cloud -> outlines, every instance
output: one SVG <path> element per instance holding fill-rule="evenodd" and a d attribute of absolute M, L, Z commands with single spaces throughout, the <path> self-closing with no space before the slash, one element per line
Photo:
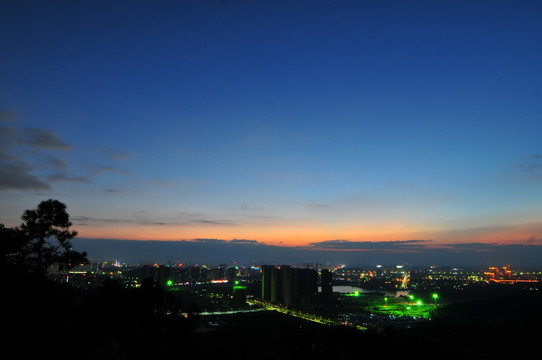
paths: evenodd
<path fill-rule="evenodd" d="M 67 173 L 63 172 L 61 173 L 57 173 L 48 177 L 49 182 L 69 182 L 86 183 L 90 183 L 90 181 L 87 177 L 83 176 L 71 176 Z"/>
<path fill-rule="evenodd" d="M 14 161 L 10 162 L 0 162 L 0 190 L 50 190 L 50 185 L 31 173 L 34 169 L 29 163 L 22 161 Z"/>
<path fill-rule="evenodd" d="M 444 248 L 448 248 L 453 250 L 462 251 L 495 251 L 498 246 L 500 246 L 499 244 L 495 243 L 487 243 L 474 242 L 470 243 L 466 243 L 448 244 L 444 245 Z"/>
<path fill-rule="evenodd" d="M 52 168 L 57 170 L 64 169 L 67 167 L 67 163 L 63 160 L 53 156 L 48 155 L 47 157 L 46 155 L 46 159 L 48 163 Z"/>
<path fill-rule="evenodd" d="M 230 220 L 209 220 L 201 219 L 199 220 L 194 220 L 191 222 L 198 223 L 208 225 L 221 225 L 234 226 L 237 224 L 236 223 Z"/>
<path fill-rule="evenodd" d="M 119 160 L 127 160 L 131 158 L 131 155 L 127 153 L 119 151 L 114 149 L 108 148 L 102 148 L 101 150 L 105 155 L 106 156 L 112 159 Z"/>
<path fill-rule="evenodd" d="M 101 191 L 111 194 L 121 193 L 123 191 L 119 189 L 104 189 Z"/>
<path fill-rule="evenodd" d="M 526 163 L 528 164 L 520 164 L 519 167 L 522 172 L 532 172 L 536 171 L 541 168 L 542 168 L 542 164 Z"/>
<path fill-rule="evenodd" d="M 364 251 L 373 250 L 412 250 L 424 248 L 426 243 L 431 242 L 431 240 L 415 240 L 393 241 L 379 241 L 375 242 L 371 241 L 360 241 L 338 240 L 325 240 L 327 241 L 315 242 L 309 244 L 308 248 L 311 248 L 325 250 L 354 250 L 359 251 L 366 250 Z"/>
<path fill-rule="evenodd" d="M 85 175 L 77 176 L 72 176 L 65 172 L 59 172 L 48 177 L 48 180 L 52 182 L 62 182 L 60 181 L 67 182 L 88 183 L 92 183 L 91 179 L 100 175 L 105 172 L 115 171 L 115 168 L 111 167 L 100 167 L 96 169 Z"/>
<path fill-rule="evenodd" d="M 49 154 L 40 152 L 44 150 L 63 151 L 70 150 L 71 146 L 60 139 L 56 133 L 47 129 L 35 128 L 26 129 L 17 127 L 10 124 L 9 126 L 0 126 L 0 191 L 17 190 L 48 190 L 52 187 L 40 173 L 53 169 L 56 171 L 64 169 L 68 166 L 63 160 Z M 19 119 L 15 115 L 13 111 L 0 111 L 0 121 L 4 123 L 18 123 Z"/>
<path fill-rule="evenodd" d="M 233 239 L 229 240 L 223 239 L 219 239 L 199 238 L 195 238 L 197 239 L 189 240 L 182 240 L 180 241 L 196 242 L 201 243 L 222 244 L 234 244 L 249 245 L 262 244 L 257 241 L 258 240 L 242 239 Z"/>
<path fill-rule="evenodd" d="M 256 240 L 238 239 L 233 239 L 228 241 L 230 242 L 229 243 L 236 244 L 253 245 L 258 244 L 260 243 Z"/>
<path fill-rule="evenodd" d="M 522 161 L 518 166 L 519 170 L 523 173 L 528 175 L 528 176 L 536 178 L 538 176 L 542 173 L 542 155 L 538 154 L 530 154 L 532 155 L 525 156 Z"/>
<path fill-rule="evenodd" d="M 29 129 L 26 129 L 21 132 L 21 140 L 30 146 L 42 149 L 67 150 L 71 150 L 71 146 L 61 140 L 54 132 L 39 128 L 33 128 Z"/>
<path fill-rule="evenodd" d="M 303 206 L 302 205 L 300 209 L 302 210 L 309 209 L 323 209 L 328 208 L 331 206 L 327 204 L 316 203 L 312 203 L 314 204 L 308 204 Z"/>
<path fill-rule="evenodd" d="M 112 223 L 116 224 L 129 223 L 133 223 L 133 221 L 129 220 L 114 219 L 108 218 L 98 218 L 86 216 L 72 216 L 71 218 L 72 222 L 76 225 L 84 225 L 100 223 Z"/>
<path fill-rule="evenodd" d="M 157 225 L 160 226 L 166 225 L 179 226 L 189 226 L 195 224 L 193 223 L 208 225 L 222 225 L 231 226 L 236 225 L 233 221 L 227 220 L 210 220 L 198 219 L 196 220 L 190 219 L 158 220 L 150 218 L 146 218 L 146 211 L 140 211 L 138 215 L 128 219 L 126 218 L 104 218 L 88 216 L 73 216 L 72 220 L 75 225 L 82 226 L 97 226 L 111 224 L 131 224 L 149 226 Z M 110 191 L 116 192 L 114 189 Z"/>
<path fill-rule="evenodd" d="M 226 241 L 224 240 L 217 239 L 199 238 L 195 238 L 197 239 L 189 240 L 183 240 L 180 242 L 185 242 L 190 241 L 188 242 L 206 243 L 213 243 L 211 244 L 223 243 Z"/>
<path fill-rule="evenodd" d="M 388 181 L 388 185 L 392 187 L 396 187 L 402 189 L 413 190 L 417 190 L 418 188 L 419 187 L 415 184 L 410 182 L 398 182 L 393 180 L 389 180 L 391 181 Z"/>
<path fill-rule="evenodd" d="M 198 224 L 202 225 L 219 226 L 236 226 L 239 224 L 233 220 L 227 219 L 215 219 L 211 216 L 207 214 L 200 212 L 178 212 L 175 217 L 177 220 L 177 224 L 182 225 Z"/>
<path fill-rule="evenodd" d="M 126 219 L 104 218 L 100 218 L 85 216 L 72 216 L 72 222 L 77 226 L 88 226 L 90 225 L 95 226 L 101 224 L 136 224 L 148 226 L 157 225 L 161 226 L 169 224 L 166 222 L 149 220 L 147 219 Z"/>
<path fill-rule="evenodd" d="M 0 110 L 0 122 L 17 122 L 21 119 L 16 116 L 14 111 L 10 110 Z"/>
<path fill-rule="evenodd" d="M 160 226 L 167 225 L 169 224 L 165 222 L 153 221 L 141 220 L 136 222 L 141 225 L 156 225 Z"/>

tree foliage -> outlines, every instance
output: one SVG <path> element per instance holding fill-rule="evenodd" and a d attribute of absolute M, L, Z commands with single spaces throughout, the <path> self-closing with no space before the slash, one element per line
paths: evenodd
<path fill-rule="evenodd" d="M 72 225 L 68 214 L 66 205 L 57 200 L 49 199 L 40 203 L 36 209 L 25 211 L 22 216 L 23 223 L 17 228 L 6 228 L 0 223 L 1 246 L 3 265 L 15 267 L 29 272 L 44 273 L 51 265 L 56 265 L 61 269 L 67 269 L 74 265 L 88 262 L 86 252 L 81 253 L 73 250 L 70 240 L 76 236 L 77 232 L 70 229 Z"/>

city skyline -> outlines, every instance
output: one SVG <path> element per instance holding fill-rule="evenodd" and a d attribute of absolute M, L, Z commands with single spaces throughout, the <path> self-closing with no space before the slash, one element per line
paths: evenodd
<path fill-rule="evenodd" d="M 240 251 L 247 256 L 319 257 L 399 260 L 426 263 L 436 260 L 461 263 L 532 263 L 542 252 L 542 95 L 540 2 L 389 1 L 313 1 L 256 3 L 244 1 L 147 2 L 143 1 L 90 2 L 5 1 L 0 5 L 2 60 L 0 71 L 0 222 L 8 226 L 19 226 L 22 212 L 51 197 L 66 204 L 80 243 L 96 248 L 95 255 L 124 244 L 125 254 L 145 247 L 151 241 L 170 241 L 159 248 L 191 250 L 196 258 Z"/>

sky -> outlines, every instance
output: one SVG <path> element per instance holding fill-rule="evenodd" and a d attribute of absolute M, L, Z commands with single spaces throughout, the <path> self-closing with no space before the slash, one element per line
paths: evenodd
<path fill-rule="evenodd" d="M 276 248 L 283 254 L 317 251 L 332 257 L 360 256 L 368 260 L 395 253 L 397 260 L 435 261 L 435 250 L 451 261 L 475 261 L 483 256 L 509 253 L 510 246 L 521 250 L 516 262 L 542 252 L 542 26 L 540 1 L 279 1 L 120 1 L 6 1 L 0 7 L 0 223 L 16 227 L 24 210 L 35 208 L 40 201 L 52 198 L 65 203 L 79 237 L 100 255 L 122 257 L 122 252 L 134 251 L 134 240 L 177 246 L 196 243 L 257 246 L 262 255 Z M 221 255 L 220 247 L 209 247 L 202 254 Z M 112 254 L 113 243 L 124 244 L 124 250 Z"/>

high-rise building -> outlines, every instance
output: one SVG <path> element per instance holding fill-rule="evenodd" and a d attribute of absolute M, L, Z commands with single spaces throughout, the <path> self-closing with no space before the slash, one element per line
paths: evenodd
<path fill-rule="evenodd" d="M 326 302 L 331 300 L 333 291 L 332 284 L 332 272 L 326 269 L 322 269 L 321 272 L 321 285 L 322 299 Z"/>
<path fill-rule="evenodd" d="M 498 267 L 490 267 L 490 271 L 494 273 L 495 279 L 500 279 L 500 272 Z"/>
<path fill-rule="evenodd" d="M 284 299 L 283 274 L 285 270 L 280 267 L 276 268 L 273 268 L 271 272 L 271 302 L 282 303 Z"/>
<path fill-rule="evenodd" d="M 274 267 L 275 266 L 269 265 L 263 265 L 261 269 L 262 273 L 262 294 L 261 296 L 262 300 L 270 301 L 271 299 L 271 282 L 272 274 Z"/>
<path fill-rule="evenodd" d="M 316 271 L 311 269 L 303 269 L 295 268 L 285 265 L 278 267 L 264 265 L 262 268 L 262 299 L 278 303 L 282 303 L 288 305 L 292 305 L 309 304 L 313 302 L 317 292 L 317 285 L 318 275 Z"/>

